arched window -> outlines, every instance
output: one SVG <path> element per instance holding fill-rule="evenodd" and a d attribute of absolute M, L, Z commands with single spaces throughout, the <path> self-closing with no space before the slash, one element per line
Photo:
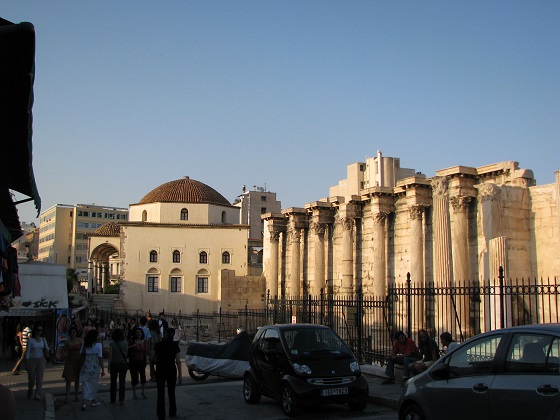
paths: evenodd
<path fill-rule="evenodd" d="M 230 253 L 228 251 L 224 251 L 222 254 L 222 264 L 230 264 Z"/>
<path fill-rule="evenodd" d="M 196 276 L 196 292 L 197 294 L 204 293 L 209 293 L 209 274 L 207 270 L 203 269 L 199 270 Z"/>
<path fill-rule="evenodd" d="M 185 208 L 181 209 L 180 220 L 184 220 L 184 221 L 188 220 L 188 210 Z"/>
<path fill-rule="evenodd" d="M 172 254 L 172 259 L 173 263 L 180 263 L 181 261 L 181 256 L 180 251 L 176 250 L 174 250 Z"/>
<path fill-rule="evenodd" d="M 175 269 L 170 272 L 170 292 L 173 293 L 181 293 L 182 289 L 182 281 L 183 275 L 182 271 L 178 269 Z"/>
<path fill-rule="evenodd" d="M 142 213 L 142 221 L 145 222 L 147 221 L 147 212 L 145 209 Z"/>
<path fill-rule="evenodd" d="M 159 271 L 156 269 L 150 269 L 147 274 L 146 276 L 147 286 L 147 291 L 150 293 L 157 293 L 159 290 Z"/>
<path fill-rule="evenodd" d="M 226 223 L 226 212 L 224 211 L 222 211 L 222 223 Z"/>
<path fill-rule="evenodd" d="M 207 264 L 208 262 L 208 256 L 206 252 L 205 251 L 201 251 L 199 255 L 199 263 L 203 264 Z"/>
<path fill-rule="evenodd" d="M 157 263 L 158 261 L 158 255 L 157 251 L 153 250 L 151 250 L 149 255 L 149 259 L 150 263 Z"/>

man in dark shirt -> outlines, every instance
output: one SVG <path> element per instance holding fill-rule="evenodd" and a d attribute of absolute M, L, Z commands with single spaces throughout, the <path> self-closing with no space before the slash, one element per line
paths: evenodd
<path fill-rule="evenodd" d="M 157 415 L 159 420 L 166 419 L 165 400 L 165 386 L 167 382 L 169 405 L 169 417 L 177 417 L 177 412 L 175 392 L 175 387 L 178 377 L 178 383 L 182 384 L 182 374 L 179 344 L 173 340 L 175 332 L 173 328 L 168 328 L 165 333 L 162 340 L 154 345 L 153 358 L 155 362 L 157 391 Z"/>
<path fill-rule="evenodd" d="M 434 339 L 430 338 L 426 330 L 422 329 L 418 332 L 419 342 L 418 346 L 423 359 L 413 362 L 409 364 L 409 369 L 414 375 L 422 372 L 425 370 L 439 358 L 439 348 L 437 344 Z"/>

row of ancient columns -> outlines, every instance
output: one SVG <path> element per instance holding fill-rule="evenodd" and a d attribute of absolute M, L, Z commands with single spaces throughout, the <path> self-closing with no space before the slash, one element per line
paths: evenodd
<path fill-rule="evenodd" d="M 397 208 L 405 204 L 408 210 L 410 274 L 415 283 L 424 284 L 426 280 L 426 209 L 432 206 L 433 264 L 433 284 L 443 286 L 454 286 L 454 280 L 466 281 L 470 278 L 468 212 L 469 204 L 478 191 L 473 187 L 474 180 L 462 177 L 436 177 L 417 187 L 406 189 L 401 197 L 396 198 L 393 193 L 373 194 L 368 198 L 367 206 L 362 202 L 338 203 L 314 202 L 303 208 L 293 208 L 285 210 L 280 214 L 265 215 L 268 225 L 268 237 L 267 246 L 271 247 L 265 266 L 266 284 L 272 295 L 298 296 L 302 293 L 301 284 L 307 285 L 307 293 L 318 294 L 320 290 L 333 285 L 328 283 L 327 272 L 329 266 L 335 265 L 340 275 L 340 281 L 335 291 L 344 294 L 356 292 L 355 272 L 356 262 L 356 219 L 371 219 L 371 242 L 360 244 L 369 247 L 368 273 L 359 275 L 367 281 L 374 279 L 368 286 L 368 292 L 376 296 L 385 296 L 387 284 L 387 238 L 388 234 L 387 219 L 390 213 L 405 214 Z M 337 241 L 339 261 L 329 261 L 333 256 L 333 246 L 332 235 L 335 223 L 339 224 L 341 233 Z M 289 265 L 285 267 L 286 249 L 289 249 Z M 308 262 L 306 272 L 302 272 L 302 261 Z M 366 207 L 371 214 L 362 214 Z"/>

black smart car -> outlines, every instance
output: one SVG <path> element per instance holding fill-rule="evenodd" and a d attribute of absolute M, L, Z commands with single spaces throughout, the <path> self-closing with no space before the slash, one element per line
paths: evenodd
<path fill-rule="evenodd" d="M 261 327 L 257 333 L 251 347 L 249 366 L 244 375 L 243 390 L 245 402 L 252 404 L 259 402 L 262 395 L 281 401 L 284 413 L 289 416 L 295 416 L 302 405 L 309 405 L 327 403 L 338 403 L 347 404 L 351 410 L 362 411 L 367 405 L 369 387 L 352 352 L 335 332 L 326 326 L 307 324 L 286 324 Z"/>

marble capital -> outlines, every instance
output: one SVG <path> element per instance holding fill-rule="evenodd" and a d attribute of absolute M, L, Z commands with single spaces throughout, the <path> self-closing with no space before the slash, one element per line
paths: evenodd
<path fill-rule="evenodd" d="M 384 225 L 388 215 L 388 213 L 384 212 L 378 212 L 374 214 L 373 217 L 374 224 L 379 225 Z"/>
<path fill-rule="evenodd" d="M 425 209 L 426 206 L 420 205 L 409 206 L 409 215 L 411 220 L 421 220 L 424 213 Z"/>
<path fill-rule="evenodd" d="M 494 184 L 480 184 L 474 186 L 478 191 L 479 196 L 482 201 L 493 201 L 500 196 L 501 188 Z"/>
<path fill-rule="evenodd" d="M 450 202 L 455 213 L 466 213 L 468 209 L 468 206 L 471 201 L 471 197 L 465 196 L 455 196 L 450 198 Z"/>
<path fill-rule="evenodd" d="M 443 177 L 435 177 L 431 179 L 432 189 L 433 196 L 443 196 L 447 195 L 449 186 L 447 178 Z"/>

